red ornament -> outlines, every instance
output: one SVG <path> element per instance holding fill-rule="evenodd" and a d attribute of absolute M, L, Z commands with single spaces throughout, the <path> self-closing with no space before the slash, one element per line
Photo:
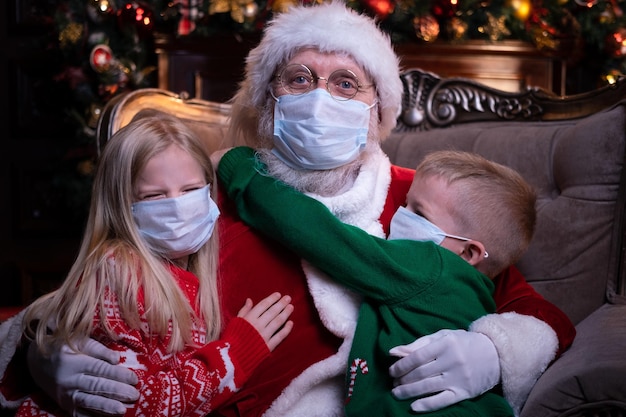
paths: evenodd
<path fill-rule="evenodd" d="M 142 2 L 137 1 L 133 1 L 126 4 L 118 10 L 118 24 L 123 28 L 133 28 L 136 30 L 138 37 L 145 38 L 151 35 L 154 24 L 153 13 L 149 6 Z"/>
<path fill-rule="evenodd" d="M 433 4 L 432 9 L 432 13 L 435 17 L 442 18 L 450 18 L 455 15 L 458 5 L 458 0 L 436 0 Z"/>
<path fill-rule="evenodd" d="M 626 56 L 626 28 L 621 27 L 617 29 L 614 33 L 608 35 L 606 39 L 605 46 L 607 52 L 614 57 L 621 58 Z"/>
<path fill-rule="evenodd" d="M 101 44 L 95 46 L 90 53 L 90 57 L 89 61 L 90 65 L 95 72 L 102 73 L 107 71 L 110 69 L 113 58 L 113 54 L 111 49 L 107 45 Z"/>
<path fill-rule="evenodd" d="M 379 19 L 383 20 L 391 14 L 394 10 L 394 3 L 390 0 L 362 0 L 365 7 L 375 14 Z"/>

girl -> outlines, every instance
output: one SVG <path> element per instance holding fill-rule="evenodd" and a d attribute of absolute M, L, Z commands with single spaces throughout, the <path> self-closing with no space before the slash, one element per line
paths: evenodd
<path fill-rule="evenodd" d="M 249 298 L 234 319 L 222 330 L 216 278 L 218 240 L 214 228 L 219 212 L 210 195 L 214 177 L 213 169 L 198 140 L 182 121 L 162 113 L 147 111 L 137 115 L 133 121 L 114 135 L 104 149 L 95 177 L 88 221 L 79 254 L 65 281 L 58 290 L 38 299 L 24 317 L 24 333 L 44 354 L 50 345 L 68 345 L 77 351 L 76 342 L 91 337 L 120 352 L 122 362 L 138 375 L 140 398 L 125 415 L 150 416 L 204 416 L 237 391 L 256 367 L 290 333 L 293 323 L 287 320 L 293 309 L 289 297 L 274 293 L 254 305 Z M 35 393 L 20 406 L 17 416 L 62 414 L 40 393 Z"/>

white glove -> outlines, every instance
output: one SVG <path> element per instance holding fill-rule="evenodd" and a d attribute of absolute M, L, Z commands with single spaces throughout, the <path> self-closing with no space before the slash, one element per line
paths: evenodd
<path fill-rule="evenodd" d="M 139 397 L 139 392 L 134 387 L 138 382 L 136 374 L 131 370 L 119 365 L 119 353 L 111 350 L 92 338 L 78 345 L 82 353 L 77 353 L 65 344 L 61 349 L 53 349 L 48 357 L 44 356 L 37 348 L 34 342 L 29 347 L 27 360 L 29 369 L 34 381 L 57 403 L 72 416 L 87 416 L 90 412 L 108 415 L 122 415 L 128 410 L 123 403 L 135 402 Z"/>
<path fill-rule="evenodd" d="M 421 337 L 411 344 L 394 347 L 389 351 L 390 355 L 401 358 L 390 367 L 390 375 L 395 379 L 392 394 L 399 399 L 407 399 L 415 397 L 421 397 L 411 404 L 412 411 L 420 412 L 438 410 L 463 400 L 476 397 L 494 387 L 500 381 L 500 366 L 497 351 L 491 340 L 483 334 L 461 330 L 453 330 L 443 329 L 431 335 Z"/>

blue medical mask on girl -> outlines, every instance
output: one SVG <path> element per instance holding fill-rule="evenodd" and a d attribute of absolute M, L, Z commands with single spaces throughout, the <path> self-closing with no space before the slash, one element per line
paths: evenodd
<path fill-rule="evenodd" d="M 277 102 L 274 111 L 273 154 L 292 169 L 323 170 L 337 168 L 355 160 L 366 145 L 370 118 L 370 110 L 376 103 L 369 105 L 357 100 L 339 101 L 333 98 L 327 90 L 318 87 L 310 92 L 299 95 L 285 95 L 275 98 Z"/>
<path fill-rule="evenodd" d="M 422 216 L 415 213 L 405 207 L 400 207 L 396 212 L 392 218 L 390 226 L 389 240 L 405 239 L 419 241 L 431 241 L 440 245 L 447 236 L 458 240 L 469 241 L 469 238 L 448 234 Z"/>
<path fill-rule="evenodd" d="M 178 197 L 143 201 L 132 204 L 132 213 L 141 235 L 152 250 L 170 259 L 176 259 L 197 252 L 211 237 L 215 224 L 220 213 L 218 207 L 210 197 L 210 184 L 199 189 L 188 192 Z"/>

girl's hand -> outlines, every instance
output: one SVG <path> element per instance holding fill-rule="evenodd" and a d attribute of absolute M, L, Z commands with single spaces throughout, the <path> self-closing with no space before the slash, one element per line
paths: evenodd
<path fill-rule="evenodd" d="M 283 296 L 279 293 L 273 293 L 254 306 L 251 299 L 247 299 L 246 302 L 239 312 L 238 316 L 248 321 L 252 326 L 256 328 L 265 341 L 270 351 L 273 351 L 286 337 L 291 331 L 293 327 L 293 322 L 287 320 L 293 311 L 294 307 L 291 303 L 291 296 Z"/>

